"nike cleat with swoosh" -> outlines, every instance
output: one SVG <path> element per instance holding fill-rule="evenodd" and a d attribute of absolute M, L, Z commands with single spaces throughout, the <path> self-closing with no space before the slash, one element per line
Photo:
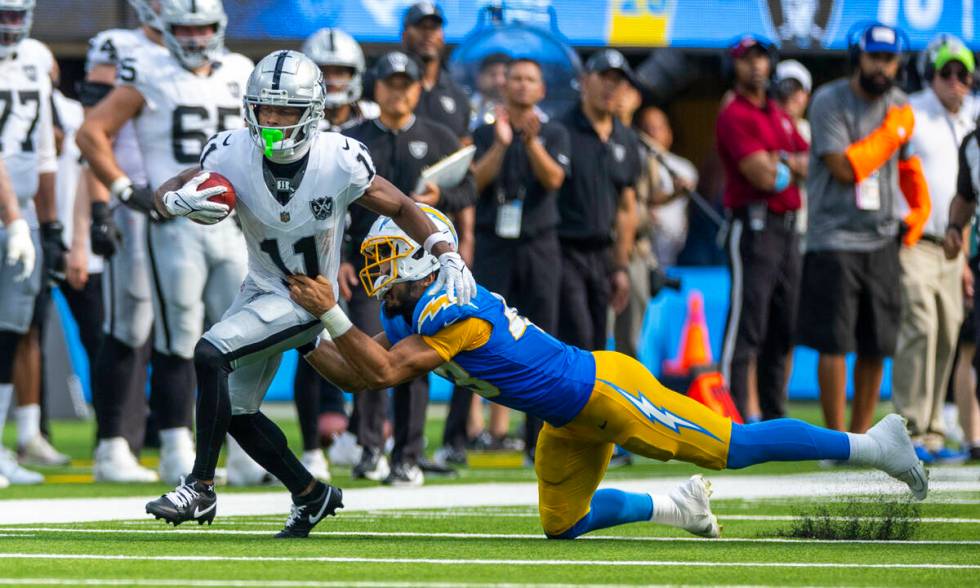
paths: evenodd
<path fill-rule="evenodd" d="M 316 488 L 308 495 L 315 497 L 308 501 L 297 503 L 298 498 L 294 497 L 294 503 L 283 530 L 276 534 L 275 538 L 306 538 L 315 525 L 327 515 L 335 516 L 336 510 L 343 507 L 342 499 L 344 494 L 340 488 L 318 482 Z"/>
<path fill-rule="evenodd" d="M 157 519 L 162 519 L 176 526 L 186 521 L 195 520 L 202 525 L 206 522 L 210 525 L 215 518 L 217 498 L 213 486 L 206 485 L 189 476 L 182 479 L 180 484 L 173 490 L 146 504 L 146 512 L 153 515 Z"/>

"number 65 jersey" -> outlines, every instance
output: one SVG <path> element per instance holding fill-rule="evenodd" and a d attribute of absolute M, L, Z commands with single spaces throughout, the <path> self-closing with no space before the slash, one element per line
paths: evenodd
<path fill-rule="evenodd" d="M 120 60 L 117 70 L 117 83 L 135 88 L 146 101 L 141 111 L 133 120 L 150 187 L 156 189 L 165 181 L 197 163 L 205 145 L 214 134 L 225 130 L 243 128 L 242 103 L 243 88 L 254 66 L 248 58 L 236 53 L 227 53 L 212 65 L 211 75 L 196 75 L 186 69 L 167 51 L 152 51 L 142 50 Z"/>
<path fill-rule="evenodd" d="M 336 295 L 340 253 L 348 206 L 365 192 L 375 176 L 374 165 L 366 148 L 358 142 L 333 132 L 317 132 L 311 145 L 302 177 L 288 201 L 280 202 L 270 191 L 264 173 L 264 156 L 246 128 L 217 134 L 208 144 L 202 154 L 201 167 L 206 171 L 214 171 L 226 177 L 235 188 L 237 197 L 236 209 L 247 244 L 250 279 L 262 290 L 289 297 L 285 276 L 296 274 L 312 276 L 322 275 L 332 282 Z"/>

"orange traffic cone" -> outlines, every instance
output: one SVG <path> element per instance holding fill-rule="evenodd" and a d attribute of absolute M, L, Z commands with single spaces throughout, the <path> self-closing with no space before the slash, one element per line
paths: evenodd
<path fill-rule="evenodd" d="M 704 302 L 702 294 L 697 290 L 692 290 L 688 298 L 688 308 L 686 322 L 683 328 L 678 355 L 675 359 L 666 360 L 663 365 L 663 371 L 665 375 L 676 376 L 686 376 L 690 374 L 691 368 L 712 364 L 712 357 L 704 308 Z"/>

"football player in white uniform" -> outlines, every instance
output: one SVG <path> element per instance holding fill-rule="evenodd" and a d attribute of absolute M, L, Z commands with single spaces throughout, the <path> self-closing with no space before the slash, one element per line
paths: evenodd
<path fill-rule="evenodd" d="M 220 0 L 161 0 L 157 17 L 168 54 L 140 50 L 119 63 L 116 87 L 91 111 L 77 139 L 93 171 L 119 201 L 150 213 L 152 206 L 152 189 L 198 160 L 208 139 L 218 132 L 243 126 L 241 92 L 253 63 L 240 54 L 225 52 L 223 41 L 227 18 Z M 156 410 L 161 422 L 161 478 L 173 484 L 190 471 L 193 459 L 191 427 L 194 386 L 193 349 L 203 330 L 204 322 L 216 323 L 232 302 L 247 271 L 242 233 L 234 222 L 208 229 L 183 218 L 167 222 L 151 222 L 147 229 L 147 243 L 154 307 L 154 378 L 159 378 L 161 392 L 150 402 L 172 402 L 173 410 Z M 113 154 L 111 140 L 128 120 L 133 120 L 150 187 L 138 185 L 119 165 Z"/>
<path fill-rule="evenodd" d="M 146 246 L 147 215 L 118 204 L 111 210 L 108 189 L 86 170 L 84 191 L 90 202 L 90 243 L 92 252 L 105 257 L 102 287 L 105 313 L 104 342 L 92 371 L 93 406 L 95 410 L 98 440 L 94 456 L 93 475 L 96 481 L 123 482 L 144 482 L 157 480 L 157 472 L 141 466 L 134 455 L 141 448 L 145 432 L 147 353 L 145 347 L 153 325 L 153 314 Z M 134 29 L 111 29 L 101 32 L 90 40 L 86 60 L 86 79 L 79 84 L 79 99 L 87 109 L 95 106 L 111 92 L 122 69 L 134 67 L 136 53 L 166 55 L 157 15 L 147 0 L 129 0 L 141 20 L 141 27 Z M 148 182 L 133 122 L 127 121 L 113 139 L 113 154 L 120 169 L 138 186 Z M 157 377 L 151 385 L 154 397 L 165 397 Z M 85 255 L 85 251 L 73 246 L 71 254 L 76 261 Z"/>
<path fill-rule="evenodd" d="M 205 147 L 199 167 L 184 171 L 157 190 L 156 210 L 164 217 L 182 216 L 213 224 L 230 214 L 228 206 L 207 199 L 226 190 L 221 186 L 199 189 L 211 171 L 222 174 L 236 188 L 238 217 L 242 224 L 248 249 L 249 274 L 232 308 L 200 339 L 194 352 L 199 386 L 197 413 L 197 457 L 192 475 L 173 491 L 147 504 L 147 512 L 176 524 L 189 520 L 211 521 L 215 514 L 214 474 L 223 435 L 227 429 L 252 458 L 283 482 L 292 494 L 294 506 L 280 537 L 305 537 L 321 518 L 342 506 L 340 490 L 316 481 L 290 451 L 282 431 L 258 409 L 284 350 L 300 347 L 302 352 L 311 352 L 324 324 L 290 300 L 285 278 L 295 273 L 329 278 L 335 289 L 347 207 L 354 202 L 389 217 L 439 259 L 441 280 L 460 304 L 466 304 L 475 291 L 475 281 L 446 234 L 440 233 L 413 201 L 375 173 L 373 163 L 364 145 L 335 133 L 318 132 L 325 91 L 322 74 L 316 64 L 299 52 L 282 50 L 265 57 L 254 69 L 245 92 L 247 129 L 219 133 Z"/>
<path fill-rule="evenodd" d="M 20 340 L 30 329 L 37 296 L 40 291 L 44 264 L 35 261 L 34 250 L 41 250 L 47 258 L 47 267 L 56 269 L 64 267 L 64 247 L 55 204 L 55 174 L 57 167 L 52 120 L 50 72 L 53 58 L 47 48 L 37 41 L 27 38 L 32 22 L 34 0 L 0 0 L 0 151 L 16 202 L 4 202 L 4 210 L 0 210 L 0 239 L 8 262 L 0 268 L 0 436 L 13 392 L 12 375 L 16 350 Z M 12 483 L 40 483 L 44 477 L 19 466 L 14 455 L 0 446 L 0 476 Z M 18 427 L 30 422 L 37 431 L 40 415 L 37 399 L 19 402 Z"/>
<path fill-rule="evenodd" d="M 360 45 L 348 34 L 337 28 L 322 28 L 310 35 L 303 44 L 302 52 L 316 63 L 323 74 L 326 92 L 320 130 L 340 132 L 365 120 L 377 118 L 380 112 L 378 105 L 373 102 L 361 99 L 365 59 Z M 319 479 L 329 482 L 329 471 L 322 450 L 322 439 L 329 436 L 336 440 L 330 445 L 331 461 L 338 457 L 342 465 L 355 465 L 360 458 L 355 436 L 346 430 L 347 417 L 341 390 L 318 375 L 308 363 L 300 362 L 297 366 L 294 382 L 294 399 L 298 413 L 304 450 L 300 461 Z M 341 295 L 349 299 L 350 285 L 357 286 L 357 277 L 352 265 L 341 263 Z"/>

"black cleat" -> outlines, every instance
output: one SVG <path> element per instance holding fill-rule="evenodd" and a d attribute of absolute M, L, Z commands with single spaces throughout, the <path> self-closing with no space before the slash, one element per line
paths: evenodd
<path fill-rule="evenodd" d="M 343 494 L 341 489 L 330 485 L 318 483 L 319 488 L 313 490 L 310 494 L 316 497 L 307 502 L 297 504 L 295 499 L 283 530 L 276 534 L 275 538 L 306 538 L 315 525 L 326 516 L 336 516 L 336 510 L 343 507 L 342 499 Z"/>
<path fill-rule="evenodd" d="M 206 485 L 188 476 L 175 489 L 146 504 L 146 512 L 152 515 L 157 519 L 162 519 L 176 526 L 186 521 L 195 520 L 202 525 L 206 522 L 210 525 L 214 520 L 216 512 L 216 495 L 212 486 Z"/>

